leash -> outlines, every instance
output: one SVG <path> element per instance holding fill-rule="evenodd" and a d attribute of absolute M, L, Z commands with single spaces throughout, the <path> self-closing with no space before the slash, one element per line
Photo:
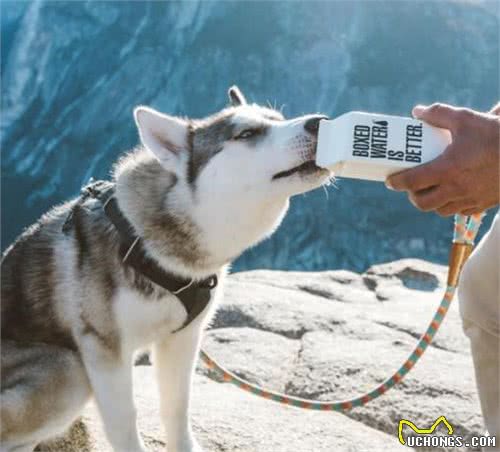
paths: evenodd
<path fill-rule="evenodd" d="M 462 215 L 456 215 L 453 238 L 449 256 L 449 264 L 446 291 L 427 329 L 421 337 L 413 351 L 397 371 L 389 378 L 370 392 L 355 398 L 342 401 L 320 401 L 303 399 L 264 389 L 240 378 L 221 366 L 204 351 L 200 350 L 200 357 L 209 369 L 213 371 L 225 382 L 231 383 L 243 390 L 264 398 L 283 404 L 311 410 L 340 411 L 347 411 L 355 407 L 362 406 L 377 398 L 392 388 L 404 378 L 420 359 L 438 331 L 447 313 L 456 290 L 460 273 L 465 262 L 473 250 L 473 244 L 483 217 L 485 213 L 480 213 L 469 217 Z"/>
<path fill-rule="evenodd" d="M 258 396 L 284 404 L 306 409 L 321 410 L 346 411 L 364 405 L 380 396 L 400 382 L 419 360 L 431 342 L 442 323 L 455 293 L 462 268 L 473 249 L 473 243 L 485 212 L 470 216 L 456 215 L 453 238 L 449 256 L 449 264 L 446 291 L 427 329 L 408 358 L 394 374 L 370 392 L 358 397 L 342 401 L 320 401 L 303 399 L 264 389 L 241 378 L 222 367 L 204 351 L 200 350 L 200 359 L 225 382 L 232 383 L 241 389 Z M 178 330 L 185 328 L 206 306 L 210 300 L 210 292 L 217 284 L 217 275 L 212 275 L 203 281 L 195 283 L 191 280 L 182 280 L 158 267 L 144 252 L 141 239 L 133 233 L 133 227 L 122 214 L 114 197 L 114 184 L 103 181 L 93 181 L 82 189 L 82 195 L 70 212 L 62 227 L 62 231 L 67 235 L 73 227 L 74 216 L 89 197 L 99 200 L 104 212 L 119 234 L 121 243 L 120 250 L 123 263 L 129 265 L 155 283 L 174 293 L 184 306 L 188 314 L 187 320 Z"/>

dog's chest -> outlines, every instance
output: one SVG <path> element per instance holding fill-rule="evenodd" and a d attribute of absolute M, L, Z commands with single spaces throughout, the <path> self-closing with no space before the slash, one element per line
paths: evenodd
<path fill-rule="evenodd" d="M 132 349 L 143 347 L 171 333 L 182 325 L 186 317 L 186 311 L 178 299 L 173 295 L 168 294 L 160 298 L 151 297 L 147 297 L 134 290 L 123 287 L 118 290 L 113 304 L 116 321 L 123 342 Z"/>

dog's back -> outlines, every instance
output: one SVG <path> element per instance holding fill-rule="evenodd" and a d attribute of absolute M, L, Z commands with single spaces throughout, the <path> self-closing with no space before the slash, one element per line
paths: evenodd
<path fill-rule="evenodd" d="M 74 342 L 69 331 L 65 330 L 58 321 L 54 302 L 57 277 L 56 270 L 55 254 L 56 244 L 59 238 L 62 225 L 71 208 L 69 203 L 54 209 L 25 231 L 4 254 L 1 265 L 1 334 L 2 340 L 14 340 L 22 343 L 27 342 L 41 342 L 74 348 Z"/>
<path fill-rule="evenodd" d="M 84 368 L 76 350 L 76 345 L 71 331 L 61 320 L 58 310 L 58 285 L 61 279 L 58 273 L 57 250 L 63 239 L 61 229 L 73 203 L 68 203 L 52 210 L 24 232 L 5 252 L 1 265 L 1 335 L 2 339 L 1 358 L 1 432 L 2 450 L 32 450 L 41 439 L 49 438 L 68 427 L 90 395 L 90 388 Z"/>

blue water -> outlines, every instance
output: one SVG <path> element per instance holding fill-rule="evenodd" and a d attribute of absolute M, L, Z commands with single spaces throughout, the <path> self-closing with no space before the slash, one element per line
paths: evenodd
<path fill-rule="evenodd" d="M 441 101 L 486 110 L 499 99 L 499 14 L 497 2 L 379 1 L 291 2 L 39 2 L 2 2 L 2 101 L 1 132 L 2 158 L 2 248 L 52 205 L 77 194 L 89 177 L 106 178 L 117 155 L 138 143 L 131 112 L 136 104 L 147 104 L 169 113 L 198 117 L 216 111 L 226 104 L 226 88 L 236 82 L 250 100 L 282 106 L 287 117 L 317 111 L 334 116 L 353 109 L 407 115 L 414 104 Z M 414 210 L 403 195 L 387 191 L 382 184 L 339 180 L 336 188 L 317 191 L 295 198 L 284 224 L 272 238 L 247 252 L 235 263 L 234 270 L 253 268 L 308 269 L 346 268 L 359 271 L 374 263 L 412 256 L 445 263 L 452 221 Z"/>

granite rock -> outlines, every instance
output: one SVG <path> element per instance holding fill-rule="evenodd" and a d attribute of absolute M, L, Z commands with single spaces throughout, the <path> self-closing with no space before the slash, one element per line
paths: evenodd
<path fill-rule="evenodd" d="M 371 389 L 393 373 L 411 352 L 442 296 L 445 280 L 445 267 L 414 259 L 407 259 L 371 267 L 363 275 L 347 271 L 328 271 L 312 273 L 259 270 L 234 274 L 227 279 L 224 299 L 206 333 L 202 347 L 229 369 L 247 380 L 281 392 L 324 401 L 351 398 Z M 207 451 L 273 451 L 381 451 L 404 450 L 397 440 L 398 421 L 403 418 L 413 421 L 419 427 L 429 427 L 440 415 L 445 415 L 457 434 L 466 436 L 482 434 L 482 422 L 467 338 L 463 334 L 456 299 L 435 340 L 421 360 L 402 382 L 386 394 L 367 405 L 345 413 L 307 411 L 281 405 L 246 393 L 229 384 L 211 380 L 212 374 L 200 363 L 194 381 L 192 417 L 195 434 Z M 158 416 L 158 402 L 152 366 L 144 365 L 134 368 L 135 390 L 140 430 L 150 450 L 164 450 L 165 442 Z M 95 406 L 89 403 L 80 423 L 75 426 L 62 447 L 60 443 L 44 446 L 44 450 L 80 451 L 84 450 L 109 451 Z"/>

